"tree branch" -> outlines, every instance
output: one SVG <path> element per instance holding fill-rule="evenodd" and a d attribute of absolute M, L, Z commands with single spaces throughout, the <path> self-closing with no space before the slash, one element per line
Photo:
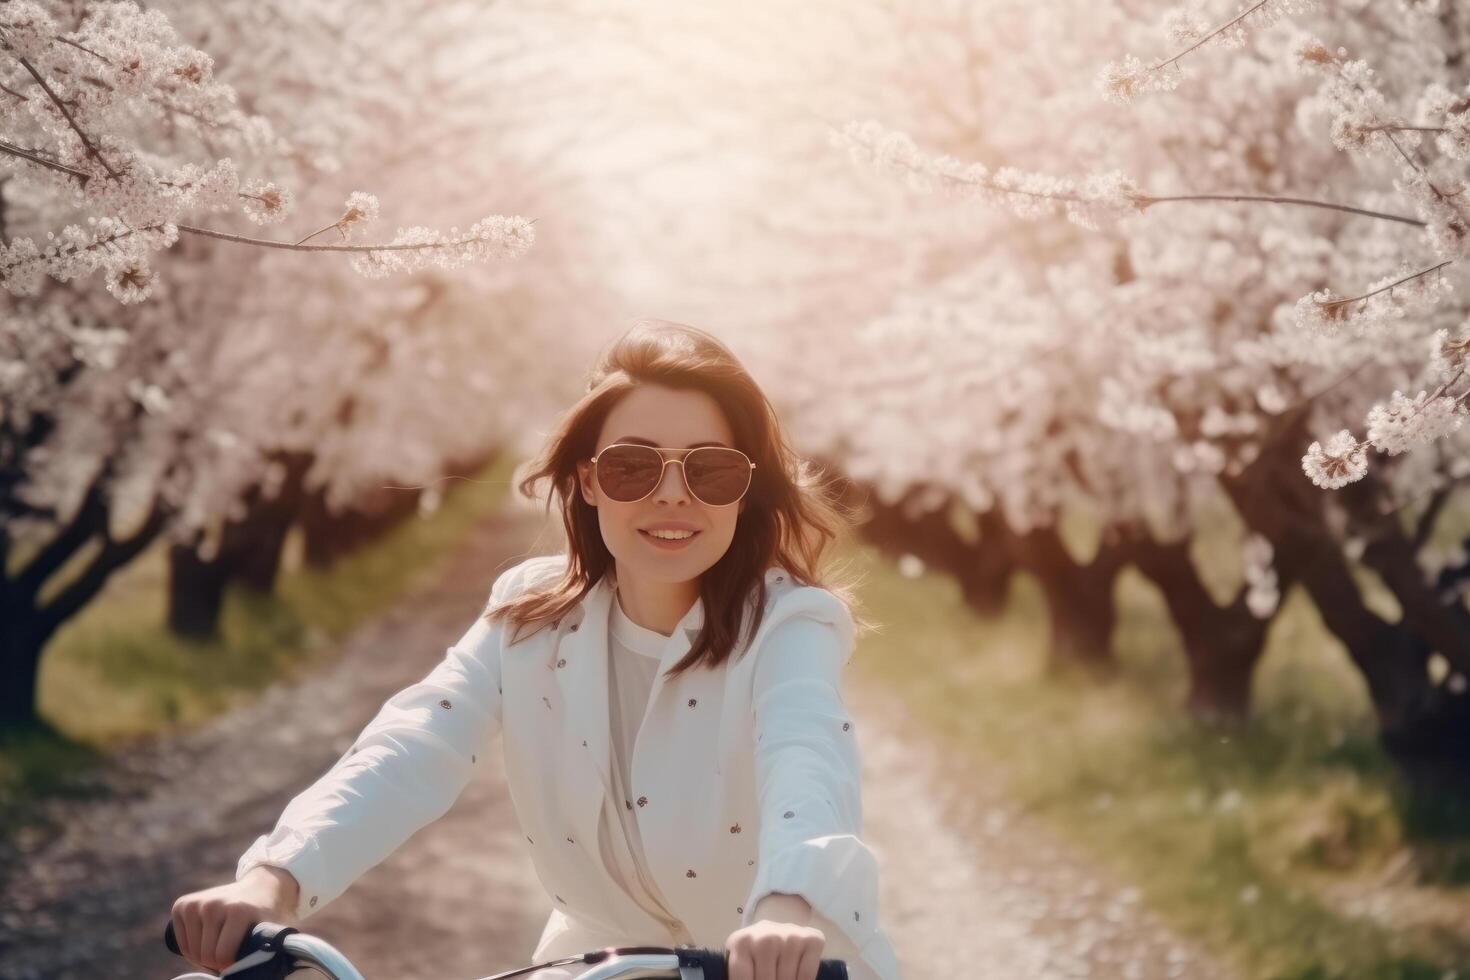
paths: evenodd
<path fill-rule="evenodd" d="M 101 501 L 101 484 L 105 477 L 100 472 L 88 488 L 78 509 L 66 526 L 43 547 L 15 579 L 15 590 L 28 602 L 34 603 L 36 597 L 47 580 L 71 558 L 100 529 L 105 534 L 106 510 Z"/>
<path fill-rule="evenodd" d="M 1449 265 L 1453 264 L 1454 260 L 1447 260 L 1434 266 L 1409 275 L 1373 291 L 1357 296 L 1334 300 L 1317 304 L 1324 309 L 1335 309 L 1348 304 L 1365 300 L 1410 281 L 1433 273 Z"/>
<path fill-rule="evenodd" d="M 24 159 L 39 166 L 69 175 L 85 183 L 92 176 L 82 171 L 45 158 L 38 155 L 36 151 L 26 150 L 0 138 L 0 152 L 9 155 Z"/>
<path fill-rule="evenodd" d="M 95 597 L 115 571 L 131 561 L 155 539 L 164 527 L 165 515 L 163 506 L 156 500 L 146 521 L 132 537 L 123 542 L 105 541 L 102 549 L 83 572 L 39 612 L 49 633 L 64 623 Z"/>
<path fill-rule="evenodd" d="M 1402 223 L 1417 227 L 1425 227 L 1425 221 L 1409 216 L 1369 210 L 1331 202 L 1295 197 L 1225 193 L 1198 194 L 1161 196 L 1137 195 L 1136 202 L 1141 210 L 1158 203 L 1213 201 L 1211 202 L 1250 202 L 1284 204 L 1318 208 Z M 953 174 L 936 173 L 918 168 L 906 161 L 895 160 L 889 165 L 898 166 L 954 184 L 965 186 L 981 186 L 1001 194 L 1008 194 L 1067 203 L 1086 205 L 1096 203 L 1072 194 L 1053 194 L 1000 186 L 989 180 L 968 180 Z"/>
<path fill-rule="evenodd" d="M 180 233 L 188 233 L 230 242 L 268 248 L 302 251 L 321 251 L 366 253 L 370 252 L 427 250 L 467 244 L 480 240 L 472 236 L 443 242 L 390 244 L 306 244 L 254 238 L 181 224 L 177 226 Z M 532 219 L 529 223 L 534 224 L 537 219 Z"/>
<path fill-rule="evenodd" d="M 100 152 L 78 125 L 62 101 L 35 67 L 26 58 L 16 56 L 16 60 L 24 67 L 53 103 L 87 150 L 89 155 L 97 160 L 111 178 L 117 179 L 120 175 L 114 171 Z M 0 32 L 0 41 L 4 38 L 3 32 Z"/>
<path fill-rule="evenodd" d="M 1292 197 L 1265 196 L 1230 194 L 1199 194 L 1143 198 L 1143 207 L 1158 203 L 1185 201 L 1238 201 L 1287 204 L 1325 209 L 1403 223 L 1418 227 L 1424 227 L 1425 221 L 1407 216 L 1369 210 L 1328 202 Z"/>

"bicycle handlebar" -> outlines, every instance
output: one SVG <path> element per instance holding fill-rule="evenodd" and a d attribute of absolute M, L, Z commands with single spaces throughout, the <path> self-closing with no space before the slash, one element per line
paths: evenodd
<path fill-rule="evenodd" d="M 234 964 L 220 973 L 221 980 L 284 980 L 291 973 L 301 967 L 312 967 L 333 980 L 365 980 L 362 975 L 342 953 L 320 938 L 299 932 L 295 928 L 269 922 L 254 924 L 237 951 Z M 164 944 L 174 954 L 182 956 L 171 917 L 164 930 Z"/>
<path fill-rule="evenodd" d="M 691 946 L 681 946 L 676 948 L 680 967 L 694 967 L 700 969 L 703 980 L 727 980 L 727 969 L 726 956 L 723 949 L 713 949 Z M 849 980 L 845 960 L 826 958 L 820 960 L 816 980 Z"/>
<path fill-rule="evenodd" d="M 315 968 L 332 980 L 365 980 L 350 960 L 322 939 L 276 923 L 264 922 L 254 925 L 240 947 L 233 965 L 220 973 L 220 980 L 282 980 L 295 970 L 305 967 Z M 592 966 L 577 980 L 614 980 L 625 975 L 648 976 L 661 972 L 672 978 L 685 978 L 696 969 L 701 980 L 728 980 L 724 950 L 683 945 L 675 947 L 612 947 L 508 972 L 500 977 L 530 973 L 549 966 L 582 963 Z M 816 980 L 848 980 L 846 962 L 840 959 L 821 959 Z M 181 955 L 171 918 L 164 931 L 164 944 L 174 954 Z"/>

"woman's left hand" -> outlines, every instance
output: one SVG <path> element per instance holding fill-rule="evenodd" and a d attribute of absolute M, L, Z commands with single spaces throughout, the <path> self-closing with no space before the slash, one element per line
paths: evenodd
<path fill-rule="evenodd" d="M 822 931 L 804 924 L 810 914 L 810 908 L 800 896 L 771 895 L 758 906 L 757 915 L 772 914 L 777 918 L 764 918 L 732 933 L 725 942 L 728 980 L 815 980 L 825 944 L 825 936 Z M 792 899 L 789 909 L 776 903 Z"/>

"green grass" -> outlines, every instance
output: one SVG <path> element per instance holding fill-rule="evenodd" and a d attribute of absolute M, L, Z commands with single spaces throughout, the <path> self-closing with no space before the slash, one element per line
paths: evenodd
<path fill-rule="evenodd" d="M 383 611 L 394 599 L 429 585 L 470 528 L 504 503 L 514 460 L 502 458 L 472 477 L 480 482 L 455 487 L 431 516 L 406 522 L 323 573 L 301 567 L 299 539 L 292 537 L 275 595 L 260 596 L 233 589 L 225 596 L 219 640 L 204 643 L 181 640 L 164 627 L 167 567 L 166 545 L 159 543 L 112 579 L 102 595 L 60 631 L 43 655 L 37 703 L 46 725 L 34 730 L 9 735 L 0 746 L 0 811 L 40 794 L 62 790 L 74 774 L 95 763 L 105 750 L 128 740 L 192 726 L 207 720 L 329 656 L 345 633 Z"/>
<path fill-rule="evenodd" d="M 1371 709 L 1360 680 L 1303 595 L 1292 592 L 1273 627 L 1255 681 L 1255 716 L 1245 725 L 1217 729 L 1193 721 L 1182 709 L 1186 677 L 1179 641 L 1157 589 L 1131 570 L 1116 585 L 1121 620 L 1114 639 L 1123 670 L 1105 683 L 1045 674 L 1047 627 L 1042 595 L 1030 577 L 1017 577 L 1004 615 L 987 621 L 967 609 L 953 583 L 938 575 L 906 579 L 873 548 L 855 545 L 851 554 L 867 577 L 859 594 L 883 632 L 865 637 L 855 662 L 863 676 L 900 693 L 916 716 L 928 718 L 943 739 L 996 774 L 1016 803 L 1142 892 L 1149 905 L 1182 932 L 1194 936 L 1252 977 L 1334 980 L 1440 979 L 1453 966 L 1470 978 L 1470 888 L 1443 867 L 1470 865 L 1470 821 L 1446 839 L 1417 850 L 1432 884 L 1391 875 L 1408 851 L 1393 771 L 1375 742 Z M 1390 899 L 1400 918 L 1385 922 L 1348 913 L 1348 900 L 1376 896 Z M 1212 569 L 1223 595 L 1231 570 Z"/>

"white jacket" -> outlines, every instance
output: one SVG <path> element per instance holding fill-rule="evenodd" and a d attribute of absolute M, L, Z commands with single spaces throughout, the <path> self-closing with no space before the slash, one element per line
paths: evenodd
<path fill-rule="evenodd" d="M 259 863 L 285 868 L 301 883 L 297 915 L 305 921 L 422 828 L 448 811 L 501 730 L 508 788 L 538 876 L 554 904 L 533 962 L 613 945 L 690 943 L 720 949 L 735 929 L 750 925 L 758 899 L 773 891 L 799 894 L 814 908 L 813 925 L 826 933 L 823 957 L 846 959 L 853 980 L 901 980 L 897 956 L 879 921 L 879 866 L 861 837 L 860 762 L 855 727 L 842 701 L 840 674 L 824 664 L 847 664 L 853 649 L 853 621 L 845 604 L 828 590 L 795 585 L 783 568 L 766 572 L 767 610 L 759 633 L 718 671 L 697 667 L 670 681 L 661 674 L 689 650 L 703 623 L 702 599 L 681 619 L 664 651 L 632 765 L 636 810 L 650 874 L 683 927 L 674 933 L 635 904 L 609 876 L 598 853 L 598 822 L 610 779 L 607 624 L 613 586 L 611 572 L 559 621 L 507 647 L 508 624 L 477 619 L 428 676 L 391 697 L 334 766 L 288 804 L 272 833 L 258 838 L 238 862 L 237 879 Z M 560 576 L 566 555 L 529 558 L 498 576 L 490 597 L 497 602 Z M 803 616 L 829 626 L 841 657 L 802 657 L 779 639 L 782 622 Z"/>

